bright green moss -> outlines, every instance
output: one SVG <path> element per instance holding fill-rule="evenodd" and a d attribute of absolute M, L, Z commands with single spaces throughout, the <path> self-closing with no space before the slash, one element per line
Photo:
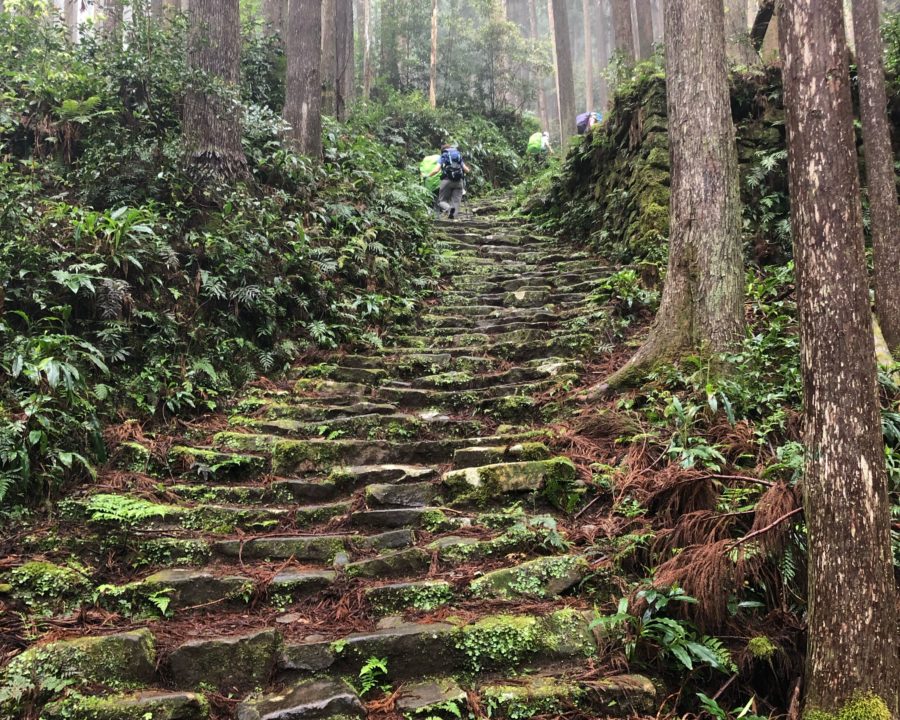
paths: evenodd
<path fill-rule="evenodd" d="M 885 701 L 872 694 L 864 694 L 853 699 L 834 712 L 828 712 L 816 709 L 807 710 L 803 716 L 803 720 L 891 720 L 891 713 Z"/>

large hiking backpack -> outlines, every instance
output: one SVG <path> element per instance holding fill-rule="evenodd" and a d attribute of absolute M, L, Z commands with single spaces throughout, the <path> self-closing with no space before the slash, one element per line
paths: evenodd
<path fill-rule="evenodd" d="M 578 134 L 585 134 L 590 126 L 591 116 L 591 112 L 580 113 L 576 118 L 576 126 Z"/>
<path fill-rule="evenodd" d="M 441 166 L 442 170 L 441 177 L 447 179 L 454 181 L 461 181 L 464 177 L 463 159 L 461 154 L 457 148 L 449 148 L 441 152 Z"/>

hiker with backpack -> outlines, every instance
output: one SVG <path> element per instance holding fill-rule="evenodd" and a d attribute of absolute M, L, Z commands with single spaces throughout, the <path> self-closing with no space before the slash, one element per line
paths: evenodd
<path fill-rule="evenodd" d="M 464 160 L 462 155 L 456 146 L 451 144 L 444 144 L 441 149 L 439 165 L 430 175 L 436 175 L 439 171 L 441 179 L 438 196 L 438 206 L 442 212 L 446 213 L 451 220 L 456 218 L 465 190 L 465 176 L 469 169 Z"/>

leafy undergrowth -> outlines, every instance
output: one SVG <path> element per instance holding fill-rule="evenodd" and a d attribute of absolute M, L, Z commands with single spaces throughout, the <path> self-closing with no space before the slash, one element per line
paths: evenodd
<path fill-rule="evenodd" d="M 252 176 L 248 182 L 203 189 L 194 186 L 185 170 L 180 117 L 187 81 L 183 19 L 162 25 L 134 23 L 125 50 L 90 32 L 73 47 L 61 27 L 7 14 L 0 25 L 0 273 L 0 502 L 53 495 L 67 478 L 84 478 L 106 459 L 101 425 L 109 420 L 168 418 L 212 410 L 244 383 L 286 368 L 306 349 L 346 346 L 377 347 L 383 327 L 409 318 L 418 299 L 433 286 L 436 247 L 430 235 L 429 197 L 421 187 L 410 150 L 432 149 L 448 135 L 467 143 L 482 186 L 518 177 L 518 158 L 500 130 L 487 119 L 431 111 L 420 98 L 393 97 L 382 110 L 362 109 L 348 126 L 326 120 L 324 164 L 315 164 L 282 145 L 283 60 L 277 41 L 246 29 L 243 52 L 244 147 Z M 402 130 L 403 152 L 394 137 Z"/>

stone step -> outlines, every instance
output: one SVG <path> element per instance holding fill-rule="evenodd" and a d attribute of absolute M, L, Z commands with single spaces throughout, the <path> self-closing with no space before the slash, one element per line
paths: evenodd
<path fill-rule="evenodd" d="M 364 535 L 359 533 L 272 536 L 252 538 L 246 541 L 236 540 L 225 540 L 214 543 L 212 550 L 218 556 L 230 559 L 241 558 L 245 560 L 287 560 L 292 558 L 300 562 L 316 562 L 330 565 L 340 555 L 351 556 L 361 551 L 390 551 L 410 547 L 416 541 L 413 532 L 409 530 L 396 530 L 374 535 Z"/>
<path fill-rule="evenodd" d="M 561 334 L 545 339 L 526 342 L 506 341 L 498 341 L 496 336 L 460 336 L 452 337 L 449 342 L 438 342 L 434 339 L 426 336 L 402 336 L 395 338 L 398 344 L 390 347 L 390 352 L 395 354 L 418 353 L 433 344 L 442 352 L 455 356 L 479 354 L 486 354 L 512 361 L 520 361 L 552 356 L 581 359 L 588 355 L 597 342 L 595 336 L 587 333 L 574 332 Z M 470 344 L 454 344 L 454 342 L 467 342 Z"/>
<path fill-rule="evenodd" d="M 552 493 L 572 487 L 577 479 L 577 468 L 567 457 L 556 457 L 550 459 L 496 464 L 453 470 L 445 474 L 442 481 L 450 497 L 454 498 L 455 503 L 471 503 L 484 504 L 501 501 L 509 494 L 536 493 L 547 490 Z M 552 497 L 546 499 L 553 501 Z"/>
<path fill-rule="evenodd" d="M 416 414 L 396 413 L 391 415 L 371 414 L 318 420 L 314 422 L 285 419 L 259 419 L 236 415 L 230 421 L 234 427 L 244 428 L 254 432 L 293 438 L 327 438 L 346 437 L 362 439 L 389 439 L 393 438 L 410 439 L 443 434 L 454 436 L 474 435 L 481 430 L 481 421 L 452 419 L 438 410 Z"/>

